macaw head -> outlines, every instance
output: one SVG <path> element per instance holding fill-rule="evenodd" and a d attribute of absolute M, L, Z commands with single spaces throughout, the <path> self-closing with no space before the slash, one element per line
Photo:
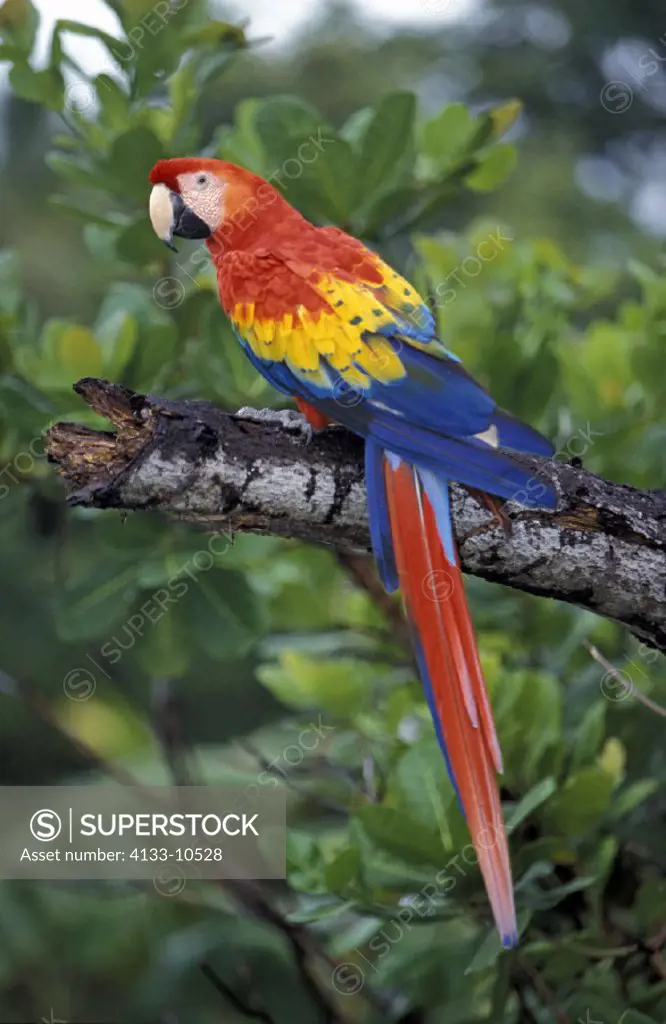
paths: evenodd
<path fill-rule="evenodd" d="M 240 214 L 251 207 L 259 189 L 274 191 L 264 180 L 246 170 L 226 161 L 204 158 L 178 158 L 159 161 L 151 171 L 150 180 L 153 185 L 149 206 L 150 218 L 155 233 L 169 247 L 174 249 L 173 240 L 175 236 L 187 239 L 210 239 L 226 225 L 237 222 Z"/>

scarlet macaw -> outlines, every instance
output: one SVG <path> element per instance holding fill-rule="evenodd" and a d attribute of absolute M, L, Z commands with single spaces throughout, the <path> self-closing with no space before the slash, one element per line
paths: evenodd
<path fill-rule="evenodd" d="M 518 939 L 508 848 L 495 774 L 502 771 L 501 755 L 483 678 L 452 530 L 449 497 L 450 479 L 505 500 L 516 497 L 530 507 L 555 507 L 557 497 L 550 487 L 536 482 L 499 447 L 551 456 L 553 447 L 541 434 L 501 410 L 437 337 L 434 317 L 415 289 L 362 243 L 335 227 L 314 227 L 262 178 L 226 161 L 190 158 L 159 161 L 151 172 L 150 216 L 156 234 L 173 249 L 173 236 L 206 240 L 216 271 L 221 304 L 245 352 L 258 371 L 279 390 L 292 397 L 316 429 L 333 420 L 365 439 L 365 467 L 371 541 L 378 570 L 387 592 L 401 588 L 419 670 L 441 747 L 474 843 L 503 946 L 512 947 Z"/>

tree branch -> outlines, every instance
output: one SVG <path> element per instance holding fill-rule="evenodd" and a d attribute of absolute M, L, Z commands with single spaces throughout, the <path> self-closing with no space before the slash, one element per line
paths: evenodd
<path fill-rule="evenodd" d="M 275 412 L 226 414 L 208 403 L 171 401 L 138 395 L 120 386 L 87 377 L 74 388 L 95 411 L 112 422 L 116 432 L 99 432 L 76 424 L 58 423 L 49 431 L 46 449 L 68 484 L 70 504 L 94 507 L 160 511 L 214 530 L 227 529 L 270 533 L 333 545 L 348 552 L 368 549 L 368 533 L 362 461 L 362 442 L 342 429 L 330 428 L 307 443 L 303 419 L 296 413 Z M 479 503 L 458 485 L 453 487 L 453 519 L 464 571 L 540 596 L 571 602 L 623 623 L 650 645 L 666 651 L 666 493 L 615 485 L 571 465 L 522 455 L 518 459 L 532 472 L 535 489 L 542 478 L 553 482 L 561 498 L 556 512 L 527 510 L 509 502 L 507 508 L 512 527 L 509 536 Z"/>

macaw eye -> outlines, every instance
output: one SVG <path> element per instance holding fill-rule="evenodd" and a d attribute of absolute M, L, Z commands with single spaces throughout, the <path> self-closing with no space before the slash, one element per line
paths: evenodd
<path fill-rule="evenodd" d="M 203 173 L 196 176 L 195 180 L 197 187 L 204 188 L 208 183 L 208 178 L 207 174 Z"/>

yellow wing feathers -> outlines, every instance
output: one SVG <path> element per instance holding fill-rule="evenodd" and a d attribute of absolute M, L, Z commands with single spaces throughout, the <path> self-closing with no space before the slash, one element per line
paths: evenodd
<path fill-rule="evenodd" d="M 266 360 L 286 362 L 293 371 L 325 386 L 327 382 L 326 365 L 333 369 L 350 385 L 356 388 L 370 387 L 372 380 L 388 384 L 404 376 L 405 370 L 394 344 L 377 331 L 389 328 L 395 323 L 395 317 L 368 285 L 344 281 L 331 277 L 323 277 L 311 286 L 328 304 L 323 310 L 311 311 L 302 306 L 278 319 L 267 320 L 256 314 L 255 305 L 250 303 L 239 304 L 233 309 L 232 319 L 247 344 L 255 355 Z"/>

